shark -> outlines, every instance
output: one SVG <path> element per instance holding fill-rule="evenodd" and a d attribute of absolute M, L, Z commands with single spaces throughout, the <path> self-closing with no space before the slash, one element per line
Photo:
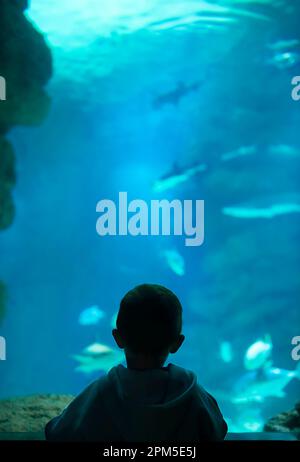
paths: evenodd
<path fill-rule="evenodd" d="M 280 156 L 288 158 L 296 158 L 300 157 L 300 149 L 294 146 L 285 144 L 278 144 L 274 145 L 269 145 L 267 153 L 272 156 Z"/>
<path fill-rule="evenodd" d="M 153 192 L 162 192 L 168 190 L 173 189 L 179 185 L 187 182 L 196 175 L 205 171 L 207 168 L 206 164 L 200 163 L 184 168 L 179 168 L 175 163 L 172 170 L 158 180 L 153 184 Z"/>
<path fill-rule="evenodd" d="M 88 308 L 84 309 L 80 314 L 78 321 L 80 325 L 85 326 L 95 325 L 106 316 L 104 311 L 100 309 L 97 305 L 93 305 Z"/>
<path fill-rule="evenodd" d="M 285 215 L 296 214 L 300 213 L 300 196 L 297 194 L 291 193 L 293 194 L 284 194 L 281 196 L 272 197 L 272 196 L 264 198 L 263 200 L 259 199 L 256 201 L 252 201 L 249 203 L 224 207 L 222 209 L 222 213 L 225 215 L 236 218 L 249 220 L 254 219 L 272 219 L 279 216 Z"/>
<path fill-rule="evenodd" d="M 185 272 L 185 262 L 183 256 L 175 249 L 167 249 L 169 250 L 165 250 L 161 253 L 162 257 L 166 260 L 167 265 L 173 272 L 174 273 L 179 276 L 184 276 Z"/>
<path fill-rule="evenodd" d="M 271 43 L 267 45 L 268 48 L 274 51 L 280 51 L 289 49 L 297 47 L 300 45 L 300 41 L 297 39 L 287 39 L 285 40 L 279 40 L 275 42 Z"/>
<path fill-rule="evenodd" d="M 242 146 L 237 149 L 233 150 L 234 151 L 227 152 L 221 155 L 221 161 L 224 162 L 230 161 L 237 158 L 253 155 L 257 153 L 257 148 L 254 144 L 249 146 Z"/>
<path fill-rule="evenodd" d="M 114 349 L 106 345 L 98 343 L 93 343 L 84 349 L 80 354 L 72 355 L 72 358 L 80 364 L 75 369 L 76 371 L 88 374 L 95 372 L 100 371 L 108 372 L 111 368 L 120 363 L 124 362 L 124 353 L 120 350 Z"/>
<path fill-rule="evenodd" d="M 197 91 L 200 87 L 200 82 L 196 82 L 192 84 L 187 84 L 181 81 L 177 85 L 175 89 L 159 95 L 154 99 L 153 104 L 153 108 L 157 110 L 161 108 L 166 105 L 170 105 L 177 106 L 182 99 L 188 95 L 192 93 Z"/>
<path fill-rule="evenodd" d="M 283 398 L 287 395 L 284 390 L 287 385 L 294 379 L 300 380 L 300 362 L 295 370 L 288 370 L 275 367 L 271 367 L 251 373 L 244 376 L 243 387 L 231 397 L 231 402 L 235 404 L 244 404 L 256 402 L 262 402 L 269 397 Z"/>

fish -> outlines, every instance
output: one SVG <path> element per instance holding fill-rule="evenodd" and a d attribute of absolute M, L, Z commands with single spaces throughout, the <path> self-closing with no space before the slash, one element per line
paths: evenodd
<path fill-rule="evenodd" d="M 181 184 L 188 182 L 191 178 L 200 173 L 204 172 L 207 168 L 206 164 L 200 163 L 189 167 L 183 168 L 179 168 L 175 163 L 173 168 L 170 172 L 163 176 L 153 184 L 152 190 L 156 193 L 161 192 L 172 189 L 176 187 Z"/>
<path fill-rule="evenodd" d="M 275 156 L 292 157 L 300 157 L 300 149 L 294 146 L 285 144 L 275 144 L 267 147 L 266 152 L 267 155 Z M 258 153 L 258 147 L 255 145 L 251 145 L 247 146 L 242 146 L 232 151 L 227 152 L 221 155 L 221 162 L 227 162 L 236 159 L 254 155 Z"/>
<path fill-rule="evenodd" d="M 300 196 L 293 194 L 289 195 L 284 195 L 281 197 L 271 197 L 267 200 L 263 200 L 260 206 L 260 200 L 257 204 L 254 202 L 238 205 L 223 207 L 222 212 L 224 215 L 241 219 L 272 219 L 279 216 L 300 213 Z"/>
<path fill-rule="evenodd" d="M 177 106 L 181 99 L 185 97 L 191 93 L 196 92 L 200 87 L 200 83 L 196 82 L 192 84 L 186 84 L 183 82 L 178 82 L 178 83 L 175 89 L 157 96 L 153 101 L 153 108 L 157 110 L 166 105 L 170 105 Z"/>
<path fill-rule="evenodd" d="M 94 305 L 90 307 L 85 309 L 80 313 L 79 320 L 78 319 L 79 324 L 85 326 L 98 324 L 100 320 L 104 318 L 106 315 L 104 311 L 100 309 L 97 305 Z"/>
<path fill-rule="evenodd" d="M 268 148 L 267 153 L 270 155 L 288 157 L 299 157 L 300 155 L 300 149 L 299 149 L 294 146 L 283 144 L 278 144 L 274 145 L 270 145 Z"/>
<path fill-rule="evenodd" d="M 181 100 L 191 94 L 196 92 L 204 85 L 219 71 L 220 65 L 218 61 L 217 62 L 211 63 L 205 71 L 203 75 L 200 80 L 194 82 L 189 84 L 182 81 L 179 81 L 174 89 L 160 94 L 154 98 L 152 102 L 152 106 L 154 110 L 158 110 L 167 105 L 176 106 L 180 103 Z M 213 24 L 206 24 L 207 27 L 213 27 Z M 220 21 L 217 21 L 219 28 L 220 26 Z M 209 18 L 213 19 L 213 16 Z M 218 20 L 221 18 L 217 18 Z"/>
<path fill-rule="evenodd" d="M 279 40 L 275 42 L 268 44 L 267 46 L 270 50 L 275 51 L 279 51 L 291 49 L 299 46 L 300 45 L 300 41 L 297 39 L 286 39 L 284 40 Z"/>
<path fill-rule="evenodd" d="M 110 347 L 106 345 L 98 343 L 94 343 L 83 349 L 81 354 L 72 355 L 72 358 L 80 364 L 75 369 L 75 371 L 82 372 L 88 374 L 97 371 L 101 371 L 108 372 L 111 368 L 120 363 L 124 362 L 124 355 L 122 350 L 118 350 Z"/>
<path fill-rule="evenodd" d="M 251 370 L 258 369 L 265 366 L 269 360 L 272 352 L 273 347 L 271 337 L 267 334 L 264 339 L 260 339 L 256 341 L 251 345 L 248 348 L 245 354 L 244 359 L 244 365 L 247 370 Z"/>
<path fill-rule="evenodd" d="M 250 146 L 242 146 L 235 150 L 225 153 L 221 156 L 221 161 L 226 162 L 236 158 L 243 157 L 256 154 L 257 152 L 257 148 L 254 144 Z"/>
<path fill-rule="evenodd" d="M 255 408 L 246 407 L 245 410 L 239 410 L 238 416 L 234 418 L 225 419 L 228 425 L 230 433 L 256 432 L 263 431 L 265 420 L 262 415 L 260 408 L 253 407 Z"/>
<path fill-rule="evenodd" d="M 161 254 L 163 258 L 164 258 L 168 266 L 176 275 L 180 276 L 184 276 L 185 272 L 185 263 L 184 259 L 180 253 L 175 249 L 170 249 L 166 250 L 163 250 Z"/>
<path fill-rule="evenodd" d="M 231 398 L 231 402 L 235 404 L 262 403 L 267 398 L 274 397 L 279 398 L 283 398 L 287 395 L 284 390 L 287 385 L 294 379 L 300 380 L 300 362 L 295 370 L 287 370 L 274 367 L 266 368 L 261 373 L 249 374 L 244 379 L 244 384 L 243 389 L 236 393 Z"/>
<path fill-rule="evenodd" d="M 92 356 L 97 357 L 100 355 L 104 355 L 111 352 L 112 350 L 111 348 L 106 345 L 95 342 L 95 343 L 92 344 L 85 348 L 84 347 L 83 353 Z"/>
<path fill-rule="evenodd" d="M 267 60 L 267 64 L 271 66 L 275 67 L 280 70 L 283 70 L 292 68 L 297 65 L 300 61 L 300 55 L 298 52 L 290 51 L 283 51 L 285 52 L 280 52 L 275 54 Z"/>
<path fill-rule="evenodd" d="M 219 353 L 221 358 L 223 362 L 228 363 L 232 362 L 233 358 L 233 354 L 231 342 L 226 341 L 222 341 L 220 345 L 220 351 Z"/>

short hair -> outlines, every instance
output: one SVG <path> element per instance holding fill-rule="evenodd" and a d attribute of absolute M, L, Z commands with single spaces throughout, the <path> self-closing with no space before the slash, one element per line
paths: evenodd
<path fill-rule="evenodd" d="M 170 290 L 160 285 L 152 284 L 142 284 L 132 289 L 125 295 L 121 301 L 116 323 L 116 325 L 124 341 L 126 347 L 135 353 L 139 353 L 153 355 L 159 355 L 166 351 L 179 336 L 182 328 L 182 307 L 180 302 L 176 295 Z"/>

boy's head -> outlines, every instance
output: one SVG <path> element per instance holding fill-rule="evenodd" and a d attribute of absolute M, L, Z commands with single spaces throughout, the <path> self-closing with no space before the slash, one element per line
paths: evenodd
<path fill-rule="evenodd" d="M 180 302 L 176 295 L 168 289 L 160 285 L 150 284 L 142 284 L 129 291 L 121 301 L 116 323 L 117 329 L 113 329 L 113 335 L 119 347 L 124 348 L 126 355 L 143 357 L 162 358 L 166 358 L 169 353 L 175 353 L 182 344 L 184 337 L 181 333 L 182 325 L 182 307 Z"/>

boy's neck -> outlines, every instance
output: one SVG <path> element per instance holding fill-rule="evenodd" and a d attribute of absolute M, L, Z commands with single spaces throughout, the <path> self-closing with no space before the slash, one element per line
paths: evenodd
<path fill-rule="evenodd" d="M 153 369 L 158 369 L 163 367 L 166 360 L 166 358 L 155 358 L 136 355 L 138 356 L 135 356 L 126 354 L 126 359 L 127 367 L 130 369 L 142 370 Z"/>

